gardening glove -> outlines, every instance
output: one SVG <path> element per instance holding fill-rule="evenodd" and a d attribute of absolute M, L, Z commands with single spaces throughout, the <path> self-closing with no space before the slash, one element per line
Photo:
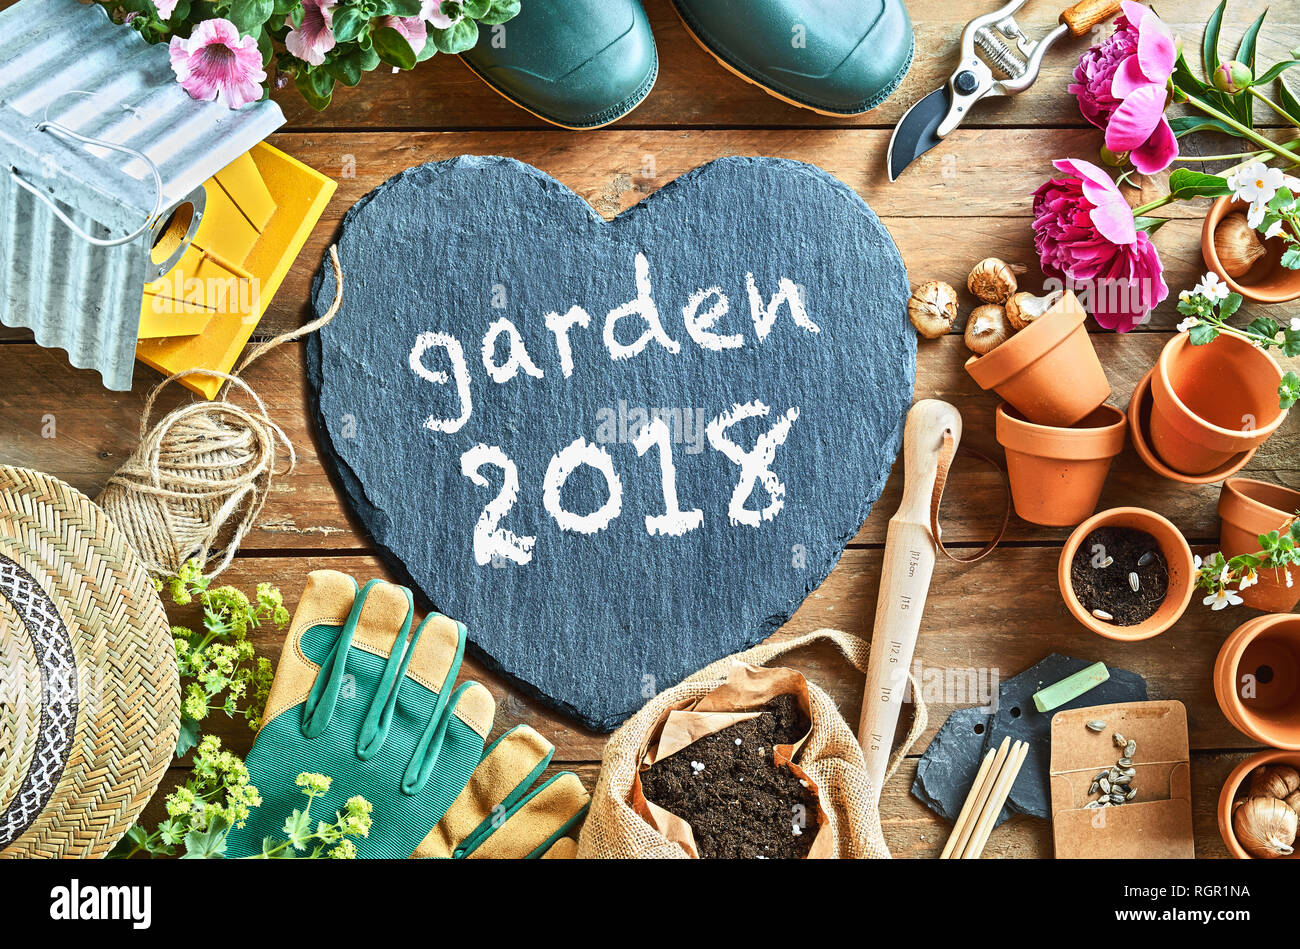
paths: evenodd
<path fill-rule="evenodd" d="M 415 857 L 535 859 L 571 858 L 576 855 L 577 843 L 568 834 L 585 815 L 590 797 L 577 775 L 562 771 L 529 790 L 549 764 L 555 750 L 551 743 L 528 725 L 519 725 L 502 735 L 488 749 L 466 787 L 414 853 Z"/>
<path fill-rule="evenodd" d="M 285 820 L 308 803 L 296 779 L 304 771 L 331 777 L 331 788 L 311 801 L 310 826 L 333 822 L 350 797 L 361 795 L 373 806 L 369 836 L 351 838 L 359 857 L 409 858 L 465 787 L 481 757 L 494 715 L 494 700 L 480 683 L 465 682 L 453 691 L 465 645 L 465 627 L 434 612 L 411 635 L 414 607 L 409 589 L 374 579 L 359 591 L 352 578 L 332 570 L 311 572 L 284 646 L 261 726 L 246 764 L 262 799 L 242 828 L 233 829 L 227 839 L 227 856 L 260 855 L 264 838 L 286 839 Z"/>

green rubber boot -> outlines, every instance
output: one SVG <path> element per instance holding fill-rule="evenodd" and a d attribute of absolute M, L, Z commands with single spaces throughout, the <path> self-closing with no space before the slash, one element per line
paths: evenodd
<path fill-rule="evenodd" d="M 824 114 L 843 115 L 863 113 L 881 104 L 900 85 L 910 66 L 915 48 L 912 26 L 902 0 L 822 0 L 816 4 L 802 0 L 672 0 L 680 17 L 699 43 L 731 71 L 783 101 Z"/>
<path fill-rule="evenodd" d="M 639 105 L 649 93 L 657 76 L 658 58 L 648 20 L 638 0 L 525 0 L 518 15 L 501 26 L 482 29 L 477 46 L 461 56 L 475 73 L 508 100 L 549 122 L 570 129 L 596 128 L 618 120 Z"/>

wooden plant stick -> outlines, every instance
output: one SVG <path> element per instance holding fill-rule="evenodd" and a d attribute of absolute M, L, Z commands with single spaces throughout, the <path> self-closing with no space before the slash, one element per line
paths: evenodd
<path fill-rule="evenodd" d="M 974 804 L 981 790 L 984 786 L 996 753 L 994 749 L 990 749 L 986 754 L 968 793 L 960 813 L 954 824 L 949 837 L 939 859 L 949 859 L 962 832 L 968 824 L 968 819 L 974 809 Z"/>
<path fill-rule="evenodd" d="M 1027 754 L 1029 746 L 1027 742 L 1017 742 L 1002 769 L 975 831 L 965 849 L 961 859 L 979 859 L 996 824 L 997 819 L 1016 780 Z"/>
<path fill-rule="evenodd" d="M 961 438 L 962 422 L 959 411 L 947 402 L 926 399 L 918 402 L 908 412 L 905 424 L 902 458 L 903 472 L 903 498 L 888 526 L 858 738 L 863 750 L 874 796 L 878 801 L 889 769 L 890 755 L 937 553 L 936 540 L 931 533 L 931 505 L 941 454 L 949 437 L 954 451 Z"/>
<path fill-rule="evenodd" d="M 1010 753 L 1011 737 L 1006 736 L 998 749 L 982 784 L 975 795 L 973 805 L 965 824 L 958 835 L 949 859 L 960 859 L 976 829 L 986 804 L 994 789 L 997 779 Z"/>

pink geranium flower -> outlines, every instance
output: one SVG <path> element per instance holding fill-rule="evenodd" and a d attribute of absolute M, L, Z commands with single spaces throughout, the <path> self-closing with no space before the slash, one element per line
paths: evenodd
<path fill-rule="evenodd" d="M 291 29 L 284 41 L 286 49 L 294 56 L 312 65 L 322 65 L 326 55 L 337 44 L 332 31 L 332 12 L 338 0 L 303 0 L 303 14 L 301 26 L 294 28 L 291 19 L 286 16 L 286 23 Z"/>
<path fill-rule="evenodd" d="M 1147 233 L 1137 230 L 1131 209 L 1107 173 L 1093 164 L 1078 160 L 1059 160 L 1053 166 L 1073 177 L 1051 179 L 1035 192 L 1033 208 L 1035 243 L 1044 273 L 1064 279 L 1071 287 L 1084 291 L 1097 322 L 1105 328 L 1126 332 L 1145 320 L 1150 311 L 1169 295 L 1159 256 Z"/>
<path fill-rule="evenodd" d="M 261 84 L 266 77 L 256 39 L 250 36 L 241 38 L 238 30 L 230 20 L 218 18 L 203 21 L 194 28 L 189 38 L 173 37 L 169 45 L 171 66 L 183 88 L 195 99 L 211 101 L 219 97 L 230 109 L 237 109 L 249 102 L 260 100 L 263 91 Z"/>
<path fill-rule="evenodd" d="M 406 17 L 386 16 L 379 21 L 381 26 L 392 28 L 402 35 L 417 56 L 422 52 L 427 40 L 427 27 L 425 21 L 419 17 Z"/>
<path fill-rule="evenodd" d="M 170 19 L 179 1 L 180 0 L 153 0 L 154 5 L 160 18 L 164 20 Z"/>
<path fill-rule="evenodd" d="M 430 23 L 437 28 L 444 29 L 454 26 L 458 19 L 450 17 L 443 13 L 441 8 L 443 0 L 423 0 L 423 4 L 420 18 Z"/>
<path fill-rule="evenodd" d="M 1177 140 L 1164 114 L 1168 102 L 1167 85 L 1177 58 L 1175 39 L 1157 15 L 1141 4 L 1125 0 L 1112 37 L 1083 53 L 1074 74 L 1076 81 L 1068 89 L 1078 99 L 1082 115 L 1090 122 L 1106 131 L 1106 147 L 1114 153 L 1129 153 L 1133 167 L 1145 174 L 1154 174 L 1167 168 L 1178 155 Z"/>

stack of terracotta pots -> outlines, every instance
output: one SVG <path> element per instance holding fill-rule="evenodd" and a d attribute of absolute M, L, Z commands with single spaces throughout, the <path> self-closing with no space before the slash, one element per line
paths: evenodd
<path fill-rule="evenodd" d="M 1006 401 L 997 409 L 996 438 L 1004 446 L 1015 509 L 1023 520 L 1047 526 L 1074 526 L 1094 511 L 1114 457 L 1123 450 L 1128 423 L 1124 413 L 1104 403 L 1112 391 L 1084 324 L 1088 314 L 1068 290 L 1047 312 L 984 356 L 970 358 L 965 367 L 981 388 L 994 390 Z"/>

